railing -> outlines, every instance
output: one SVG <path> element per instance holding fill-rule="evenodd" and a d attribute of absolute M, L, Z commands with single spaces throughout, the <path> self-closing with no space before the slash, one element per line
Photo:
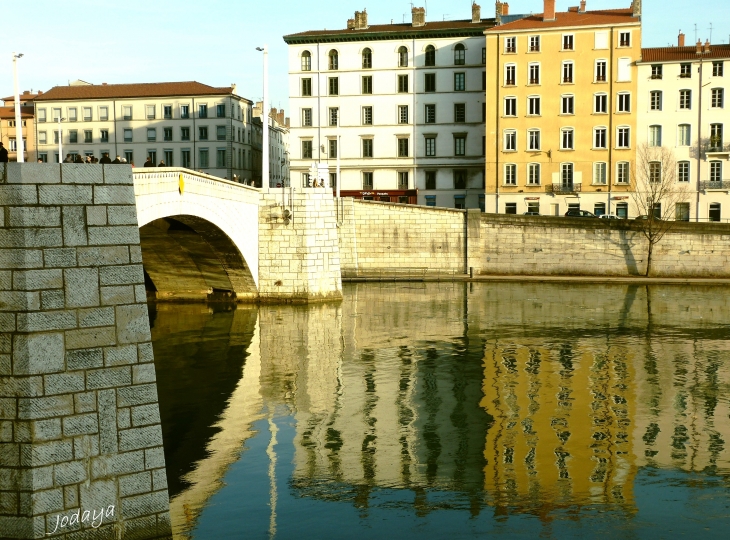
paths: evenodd
<path fill-rule="evenodd" d="M 564 76 L 562 80 L 563 83 L 573 83 L 573 77 L 571 76 Z"/>
<path fill-rule="evenodd" d="M 717 181 L 700 181 L 700 188 L 703 190 L 730 190 L 730 180 L 721 180 Z"/>
<path fill-rule="evenodd" d="M 581 192 L 581 184 L 577 183 L 571 183 L 567 184 L 559 183 L 555 183 L 551 184 L 546 184 L 546 192 L 560 194 Z"/>

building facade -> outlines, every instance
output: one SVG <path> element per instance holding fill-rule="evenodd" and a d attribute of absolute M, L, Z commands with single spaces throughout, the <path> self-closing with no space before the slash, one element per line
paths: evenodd
<path fill-rule="evenodd" d="M 330 186 L 336 183 L 339 162 L 341 195 L 359 198 L 462 208 L 484 206 L 484 107 L 485 67 L 484 30 L 494 25 L 494 19 L 481 19 L 479 5 L 473 4 L 471 20 L 427 22 L 424 8 L 412 8 L 412 22 L 369 26 L 366 12 L 357 12 L 344 30 L 308 31 L 283 37 L 289 47 L 289 89 L 292 112 L 291 133 L 291 176 L 293 185 L 311 185 L 310 170 L 316 163 L 328 166 Z"/>
<path fill-rule="evenodd" d="M 112 159 L 118 156 L 139 167 L 149 158 L 154 165 L 179 166 L 204 172 L 216 176 L 248 182 L 253 181 L 252 120 L 252 102 L 237 95 L 235 86 L 219 88 L 195 82 L 95 85 L 79 82 L 72 85 L 55 87 L 35 99 L 35 117 L 39 157 L 45 161 L 57 162 L 64 159 L 65 154 L 101 157 L 107 152 Z M 59 128 L 64 156 L 59 157 Z"/>
<path fill-rule="evenodd" d="M 38 159 L 34 123 L 34 117 L 33 100 L 43 92 L 39 92 L 35 94 L 30 91 L 25 91 L 19 95 L 21 110 L 22 132 L 25 152 L 24 157 L 25 162 Z M 17 161 L 17 142 L 16 123 L 14 101 L 14 96 L 2 98 L 5 106 L 0 106 L 0 140 L 8 152 L 8 159 L 12 162 Z"/>
<path fill-rule="evenodd" d="M 684 35 L 680 33 L 677 47 L 644 48 L 638 66 L 639 87 L 638 102 L 638 142 L 651 147 L 663 147 L 672 150 L 676 163 L 675 179 L 677 187 L 687 192 L 687 199 L 675 203 L 674 218 L 680 220 L 703 221 L 730 221 L 730 145 L 723 126 L 730 125 L 730 110 L 726 105 L 730 74 L 724 75 L 726 66 L 730 70 L 730 45 L 699 44 L 684 47 Z"/>
<path fill-rule="evenodd" d="M 289 133 L 290 119 L 286 117 L 283 109 L 271 108 L 268 115 L 269 131 L 269 187 L 281 187 L 290 185 L 289 174 L 290 167 L 289 158 Z M 255 118 L 263 121 L 263 102 L 256 102 L 253 109 Z M 263 126 L 262 122 L 259 127 Z"/>
<path fill-rule="evenodd" d="M 566 12 L 555 12 L 555 0 L 544 0 L 543 13 L 500 24 L 486 31 L 487 90 L 486 157 L 486 212 L 519 214 L 536 212 L 545 215 L 563 215 L 569 208 L 579 208 L 599 214 L 614 213 L 621 217 L 628 217 L 631 162 L 635 154 L 637 114 L 637 62 L 641 52 L 641 3 L 635 0 L 629 9 L 586 11 L 586 1 Z"/>

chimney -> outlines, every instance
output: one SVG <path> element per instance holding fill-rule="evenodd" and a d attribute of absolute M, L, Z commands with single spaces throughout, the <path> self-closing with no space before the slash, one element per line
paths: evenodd
<path fill-rule="evenodd" d="M 355 27 L 355 20 L 353 19 L 348 19 L 347 22 L 347 29 L 350 30 L 354 29 Z"/>
<path fill-rule="evenodd" d="M 503 2 L 502 15 L 504 16 L 509 15 L 509 4 L 505 2 L 504 4 Z"/>
<path fill-rule="evenodd" d="M 496 25 L 501 25 L 502 21 L 503 9 L 503 5 L 501 1 L 497 0 L 495 3 L 495 19 Z"/>
<path fill-rule="evenodd" d="M 422 7 L 412 7 L 412 27 L 421 27 L 425 26 L 425 9 Z"/>
<path fill-rule="evenodd" d="M 480 23 L 481 21 L 481 11 L 480 4 L 479 6 L 476 2 L 472 2 L 472 23 Z"/>
<path fill-rule="evenodd" d="M 586 9 L 586 0 L 581 0 L 580 3 L 579 12 L 581 13 L 585 13 Z"/>
<path fill-rule="evenodd" d="M 556 19 L 555 10 L 555 0 L 544 0 L 544 4 L 543 21 L 553 21 Z"/>
<path fill-rule="evenodd" d="M 696 54 L 702 54 L 702 45 L 701 40 L 698 40 L 696 44 Z"/>
<path fill-rule="evenodd" d="M 354 30 L 362 30 L 368 28 L 367 19 L 367 12 L 365 8 L 362 12 L 356 11 L 354 21 Z"/>
<path fill-rule="evenodd" d="M 632 0 L 632 13 L 633 17 L 641 17 L 641 0 Z"/>
<path fill-rule="evenodd" d="M 711 51 L 710 44 L 709 40 L 706 40 L 703 51 L 705 53 L 710 53 Z"/>
<path fill-rule="evenodd" d="M 685 45 L 685 34 L 681 32 L 681 29 L 678 36 L 678 46 L 680 47 L 684 47 Z"/>

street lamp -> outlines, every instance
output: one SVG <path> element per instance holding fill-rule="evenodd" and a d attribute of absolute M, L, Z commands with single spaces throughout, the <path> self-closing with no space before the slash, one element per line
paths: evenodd
<path fill-rule="evenodd" d="M 262 153 L 262 189 L 265 178 L 267 185 L 270 184 L 269 173 L 269 135 L 268 104 L 268 49 L 266 44 L 262 47 L 256 47 L 257 51 L 263 52 L 263 94 L 262 117 L 263 130 Z"/>
<path fill-rule="evenodd" d="M 62 118 L 59 114 L 58 121 L 58 133 L 59 155 L 59 164 L 63 162 L 62 145 L 62 135 L 61 122 L 66 119 Z"/>
<path fill-rule="evenodd" d="M 699 214 L 701 182 L 701 165 L 702 143 L 701 139 L 702 125 L 702 99 L 703 65 L 704 55 L 711 53 L 709 39 L 703 47 L 699 39 L 696 45 L 696 54 L 699 58 L 699 82 L 698 125 L 697 135 L 698 139 L 697 162 L 697 182 L 696 205 L 696 221 L 699 222 Z"/>
<path fill-rule="evenodd" d="M 24 163 L 24 148 L 22 134 L 22 125 L 20 104 L 18 78 L 17 75 L 17 60 L 24 55 L 21 53 L 17 54 L 13 51 L 13 65 L 14 87 L 15 116 L 16 128 L 16 148 L 17 162 Z"/>

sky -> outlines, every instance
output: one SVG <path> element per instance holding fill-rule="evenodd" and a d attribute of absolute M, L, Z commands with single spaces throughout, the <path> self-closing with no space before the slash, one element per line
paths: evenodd
<path fill-rule="evenodd" d="M 28 0 L 22 3 L 0 0 L 3 22 L 0 37 L 0 98 L 13 94 L 12 52 L 24 53 L 18 64 L 20 90 L 45 90 L 79 79 L 98 84 L 196 80 L 212 86 L 226 86 L 237 82 L 238 94 L 255 101 L 262 97 L 262 57 L 255 47 L 267 44 L 269 48 L 270 105 L 285 109 L 288 116 L 287 47 L 281 36 L 306 30 L 344 28 L 356 10 L 367 8 L 369 23 L 379 24 L 410 19 L 411 3 L 404 0 L 341 0 L 334 2 L 267 0 L 263 3 L 245 0 Z M 710 23 L 713 27 L 712 43 L 727 43 L 730 38 L 730 1 L 726 0 L 643 0 L 643 47 L 675 45 L 679 29 L 686 33 L 688 45 L 695 40 L 695 23 L 698 37 L 704 40 L 710 38 Z M 427 20 L 466 19 L 471 17 L 471 0 L 415 0 L 415 4 L 427 7 Z M 509 0 L 511 14 L 543 11 L 543 0 Z M 629 7 L 632 0 L 587 0 L 587 10 Z M 494 0 L 481 0 L 482 17 L 494 17 Z M 579 4 L 579 0 L 556 0 L 556 10 L 561 11 Z M 11 24 L 10 12 L 20 8 L 19 24 Z"/>

